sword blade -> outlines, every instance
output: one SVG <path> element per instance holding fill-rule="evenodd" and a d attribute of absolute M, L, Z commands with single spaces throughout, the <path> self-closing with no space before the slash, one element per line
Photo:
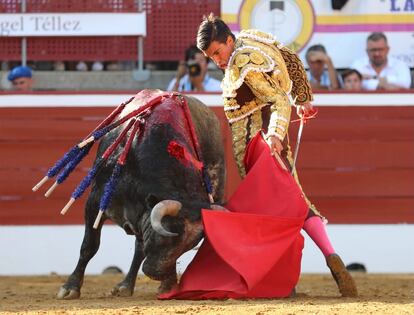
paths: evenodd
<path fill-rule="evenodd" d="M 293 162 L 291 174 L 293 175 L 294 172 L 296 167 L 296 163 L 298 155 L 301 138 L 303 130 L 304 124 L 304 120 L 301 120 L 298 132 L 298 134 L 295 149 Z"/>

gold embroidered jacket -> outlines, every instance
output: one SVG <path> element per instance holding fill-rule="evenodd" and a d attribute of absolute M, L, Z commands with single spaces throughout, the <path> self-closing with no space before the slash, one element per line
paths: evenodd
<path fill-rule="evenodd" d="M 245 172 L 243 161 L 246 146 L 249 140 L 253 137 L 263 128 L 268 135 L 276 135 L 284 144 L 285 142 L 290 118 L 291 106 L 312 101 L 311 89 L 303 65 L 297 55 L 276 41 L 272 35 L 256 30 L 244 30 L 238 34 L 235 44 L 235 49 L 229 60 L 222 83 L 225 113 L 232 130 L 234 155 L 241 175 L 244 178 Z"/>

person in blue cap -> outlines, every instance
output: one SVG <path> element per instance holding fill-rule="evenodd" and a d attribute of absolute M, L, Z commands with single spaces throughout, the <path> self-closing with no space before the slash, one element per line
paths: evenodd
<path fill-rule="evenodd" d="M 28 91 L 32 90 L 33 81 L 32 76 L 32 71 L 30 67 L 24 66 L 15 66 L 10 72 L 8 76 L 8 80 L 11 81 L 14 90 L 23 91 Z"/>

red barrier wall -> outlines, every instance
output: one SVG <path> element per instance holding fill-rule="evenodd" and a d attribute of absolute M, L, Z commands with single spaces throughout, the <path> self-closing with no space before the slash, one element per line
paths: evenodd
<path fill-rule="evenodd" d="M 308 196 L 331 223 L 414 223 L 414 106 L 326 106 L 320 107 L 318 117 L 306 124 L 299 153 L 298 169 L 302 184 Z M 90 132 L 112 109 L 108 107 L 95 106 L 75 107 L 6 107 L 3 102 L 0 112 L 0 154 L 1 158 L 0 179 L 0 225 L 65 224 L 81 224 L 83 220 L 83 208 L 85 197 L 75 203 L 66 216 L 58 214 L 76 185 L 86 174 L 94 157 L 94 153 L 89 156 L 72 176 L 47 199 L 43 197 L 44 190 L 53 183 L 48 183 L 37 194 L 31 191 L 32 186 L 43 177 L 48 168 L 69 148 Z M 222 122 L 228 169 L 227 195 L 237 187 L 239 179 L 232 156 L 230 135 L 221 106 L 215 106 L 214 110 Z M 290 129 L 292 145 L 294 147 L 298 125 L 293 123 Z"/>

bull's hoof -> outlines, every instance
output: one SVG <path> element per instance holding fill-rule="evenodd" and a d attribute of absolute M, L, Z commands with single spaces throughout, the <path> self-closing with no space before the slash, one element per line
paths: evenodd
<path fill-rule="evenodd" d="M 111 291 L 111 295 L 114 296 L 125 297 L 129 297 L 133 295 L 133 288 L 131 288 L 125 285 L 117 284 Z"/>
<path fill-rule="evenodd" d="M 162 281 L 158 289 L 158 294 L 161 294 L 169 292 L 174 288 L 177 286 L 177 280 L 176 276 L 174 276 Z"/>
<path fill-rule="evenodd" d="M 340 257 L 336 254 L 331 254 L 326 259 L 328 267 L 329 267 L 332 275 L 337 284 L 338 288 L 340 292 L 343 297 L 358 297 L 357 288 L 354 280 L 346 268 Z"/>
<path fill-rule="evenodd" d="M 158 289 L 158 294 L 162 294 L 167 293 L 177 288 L 178 288 L 178 284 L 176 284 L 165 286 L 161 284 Z"/>
<path fill-rule="evenodd" d="M 74 289 L 69 289 L 62 286 L 57 294 L 57 299 L 64 300 L 80 299 L 80 290 Z"/>

